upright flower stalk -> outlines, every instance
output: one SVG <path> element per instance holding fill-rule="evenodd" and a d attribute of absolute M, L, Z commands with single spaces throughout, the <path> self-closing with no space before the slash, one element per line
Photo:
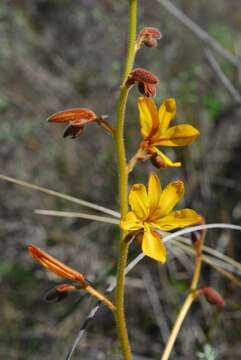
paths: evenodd
<path fill-rule="evenodd" d="M 117 123 L 115 136 L 117 155 L 117 159 L 119 179 L 119 187 L 120 209 L 121 217 L 125 216 L 128 212 L 128 175 L 126 159 L 126 154 L 124 140 L 124 124 L 125 112 L 129 89 L 125 83 L 127 78 L 133 67 L 136 51 L 135 47 L 136 37 L 137 9 L 137 0 L 129 0 L 129 29 L 128 52 L 119 99 L 117 117 Z M 116 310 L 115 314 L 118 332 L 122 351 L 124 359 L 128 360 L 132 359 L 126 324 L 124 308 L 124 298 L 125 276 L 124 272 L 126 266 L 129 243 L 122 241 L 125 235 L 123 231 L 121 231 L 117 276 L 117 282 L 115 298 L 115 302 Z"/>

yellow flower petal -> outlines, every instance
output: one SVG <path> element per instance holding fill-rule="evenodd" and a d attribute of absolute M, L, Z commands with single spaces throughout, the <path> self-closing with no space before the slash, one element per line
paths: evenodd
<path fill-rule="evenodd" d="M 182 181 L 175 181 L 168 184 L 163 191 L 160 198 L 159 207 L 155 213 L 155 218 L 160 218 L 167 215 L 176 205 L 182 198 L 184 193 L 184 185 Z"/>
<path fill-rule="evenodd" d="M 150 215 L 156 209 L 159 203 L 160 198 L 162 190 L 158 176 L 153 172 L 151 173 L 150 173 L 148 185 L 148 200 L 150 212 Z"/>
<path fill-rule="evenodd" d="M 149 230 L 145 230 L 142 243 L 142 250 L 145 255 L 149 257 L 162 263 L 166 262 L 166 250 L 164 246 L 160 236 L 155 232 L 152 231 L 148 229 Z"/>
<path fill-rule="evenodd" d="M 160 135 L 158 139 L 156 138 L 154 143 L 152 139 L 152 143 L 155 145 L 170 146 L 176 147 L 179 146 L 183 146 L 191 144 L 199 134 L 198 130 L 192 126 L 187 124 L 181 124 L 183 125 L 179 125 L 171 127 L 166 130 Z"/>
<path fill-rule="evenodd" d="M 180 228 L 188 226 L 193 225 L 200 222 L 203 218 L 193 210 L 191 209 L 184 209 L 177 211 L 173 212 L 168 215 L 153 222 L 152 223 L 153 226 L 159 228 L 160 230 L 169 231 L 178 228 Z"/>
<path fill-rule="evenodd" d="M 168 127 L 171 120 L 175 117 L 176 113 L 176 103 L 175 99 L 171 98 L 164 100 L 159 109 L 158 117 L 159 115 L 159 128 L 160 132 L 161 132 L 165 131 Z"/>
<path fill-rule="evenodd" d="M 134 231 L 143 228 L 143 225 L 141 221 L 139 220 L 134 212 L 130 211 L 121 221 L 120 223 L 120 227 L 124 230 L 130 231 Z"/>
<path fill-rule="evenodd" d="M 143 184 L 134 184 L 129 194 L 129 202 L 131 207 L 133 211 L 139 219 L 146 219 L 149 213 L 148 204 L 148 200 L 146 188 Z"/>
<path fill-rule="evenodd" d="M 157 148 L 155 147 L 153 147 L 153 151 L 155 151 L 161 158 L 163 162 L 163 167 L 179 167 L 183 164 L 180 162 L 174 162 L 161 151 Z"/>
<path fill-rule="evenodd" d="M 144 139 L 146 139 L 158 129 L 158 112 L 156 106 L 154 102 L 151 98 L 143 97 L 139 97 L 138 100 L 138 105 L 140 118 L 141 132 L 142 135 Z"/>

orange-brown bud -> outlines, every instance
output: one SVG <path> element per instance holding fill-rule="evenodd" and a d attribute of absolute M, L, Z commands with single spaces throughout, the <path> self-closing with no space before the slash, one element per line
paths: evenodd
<path fill-rule="evenodd" d="M 142 68 L 136 68 L 130 73 L 126 82 L 126 86 L 131 86 L 135 84 L 136 83 L 141 94 L 147 97 L 154 96 L 156 95 L 156 86 L 159 82 L 159 80 L 154 74 L 149 71 Z"/>
<path fill-rule="evenodd" d="M 48 302 L 57 302 L 61 301 L 67 297 L 69 292 L 72 292 L 80 289 L 77 286 L 68 284 L 61 284 L 57 286 L 56 286 L 48 291 L 45 296 L 45 300 Z"/>
<path fill-rule="evenodd" d="M 92 121 L 96 119 L 96 114 L 90 110 L 86 108 L 72 108 L 74 109 L 70 109 L 58 112 L 50 116 L 47 120 L 48 122 L 61 123 L 73 123 L 76 125 L 83 125 L 87 122 L 88 122 Z"/>
<path fill-rule="evenodd" d="M 113 130 L 109 124 L 105 121 L 106 116 L 104 115 L 99 117 L 92 111 L 88 109 L 84 108 L 75 108 L 55 113 L 48 118 L 48 122 L 57 123 L 67 123 L 69 124 L 64 132 L 63 137 L 69 137 L 73 139 L 81 135 L 84 129 L 85 124 L 92 122 L 96 122 L 105 129 L 109 133 L 113 134 Z"/>
<path fill-rule="evenodd" d="M 200 290 L 205 297 L 206 299 L 210 304 L 219 306 L 223 307 L 225 304 L 225 302 L 223 298 L 217 291 L 210 287 L 203 287 L 205 288 L 201 288 Z"/>
<path fill-rule="evenodd" d="M 153 27 L 145 27 L 139 34 L 137 38 L 137 48 L 141 48 L 140 47 L 142 43 L 148 47 L 156 47 L 157 45 L 157 40 L 159 40 L 162 36 L 161 32 L 157 29 Z"/>
<path fill-rule="evenodd" d="M 96 121 L 97 117 L 95 113 L 90 110 L 86 108 L 74 108 L 67 110 L 58 112 L 50 116 L 47 120 L 48 122 L 59 123 L 69 123 L 69 124 L 65 130 L 63 136 L 64 138 L 69 136 L 73 139 L 79 136 L 83 132 L 84 126 L 85 124 L 89 122 Z"/>
<path fill-rule="evenodd" d="M 86 288 L 86 281 L 84 276 L 80 273 L 69 267 L 64 264 L 40 249 L 32 245 L 28 245 L 28 251 L 30 255 L 44 267 L 50 271 L 54 273 L 60 277 L 68 279 L 74 281 L 78 282 L 82 288 Z"/>

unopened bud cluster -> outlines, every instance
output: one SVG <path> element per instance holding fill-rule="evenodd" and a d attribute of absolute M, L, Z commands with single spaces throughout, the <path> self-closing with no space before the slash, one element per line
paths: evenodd
<path fill-rule="evenodd" d="M 139 92 L 143 95 L 147 97 L 152 97 L 156 95 L 156 86 L 159 82 L 159 79 L 154 74 L 149 71 L 142 68 L 136 68 L 130 73 L 126 82 L 126 86 L 129 87 L 135 84 L 137 84 Z"/>
<path fill-rule="evenodd" d="M 158 40 L 162 38 L 161 32 L 157 29 L 153 27 L 145 27 L 139 34 L 137 38 L 136 45 L 136 49 L 138 50 L 141 46 L 143 44 L 148 47 L 152 48 L 157 46 L 158 42 Z"/>

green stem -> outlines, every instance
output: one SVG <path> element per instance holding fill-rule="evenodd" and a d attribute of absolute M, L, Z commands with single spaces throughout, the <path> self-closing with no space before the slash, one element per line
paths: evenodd
<path fill-rule="evenodd" d="M 121 217 L 125 216 L 128 211 L 128 176 L 124 138 L 124 126 L 125 112 L 128 95 L 128 89 L 125 85 L 126 80 L 133 67 L 135 55 L 136 26 L 137 18 L 137 0 L 129 0 L 129 13 L 130 19 L 129 30 L 128 53 L 123 76 L 123 81 L 119 98 L 117 117 L 117 123 L 115 136 L 117 155 L 119 182 L 120 209 Z M 116 299 L 115 303 L 116 307 L 115 315 L 122 353 L 125 360 L 131 360 L 132 356 L 128 336 L 125 317 L 124 306 L 125 275 L 124 273 L 126 265 L 128 253 L 128 243 L 122 241 L 125 233 L 121 232 L 118 266 L 117 274 Z"/>
<path fill-rule="evenodd" d="M 117 157 L 118 166 L 119 180 L 119 185 L 120 207 L 120 213 L 122 217 L 126 215 L 128 211 L 128 174 L 126 160 L 126 156 L 124 140 L 123 136 L 124 130 L 124 123 L 125 111 L 128 94 L 128 89 L 125 85 L 121 90 L 119 101 L 118 111 L 117 118 L 116 139 Z"/>
<path fill-rule="evenodd" d="M 137 0 L 129 0 L 129 15 L 130 19 L 129 28 L 128 51 L 128 55 L 127 58 L 123 77 L 123 81 L 125 81 L 131 71 L 133 67 L 136 51 L 135 47 L 136 37 L 137 16 Z"/>
<path fill-rule="evenodd" d="M 116 294 L 116 304 L 115 302 L 116 309 L 115 314 L 118 333 L 122 352 L 123 356 L 125 360 L 131 360 L 132 358 L 131 350 L 129 342 L 128 334 L 126 324 L 124 308 L 124 300 L 125 280 L 125 276 L 124 272 L 126 265 L 128 253 L 128 243 L 121 241 L 120 246 L 118 264 L 117 279 Z"/>

